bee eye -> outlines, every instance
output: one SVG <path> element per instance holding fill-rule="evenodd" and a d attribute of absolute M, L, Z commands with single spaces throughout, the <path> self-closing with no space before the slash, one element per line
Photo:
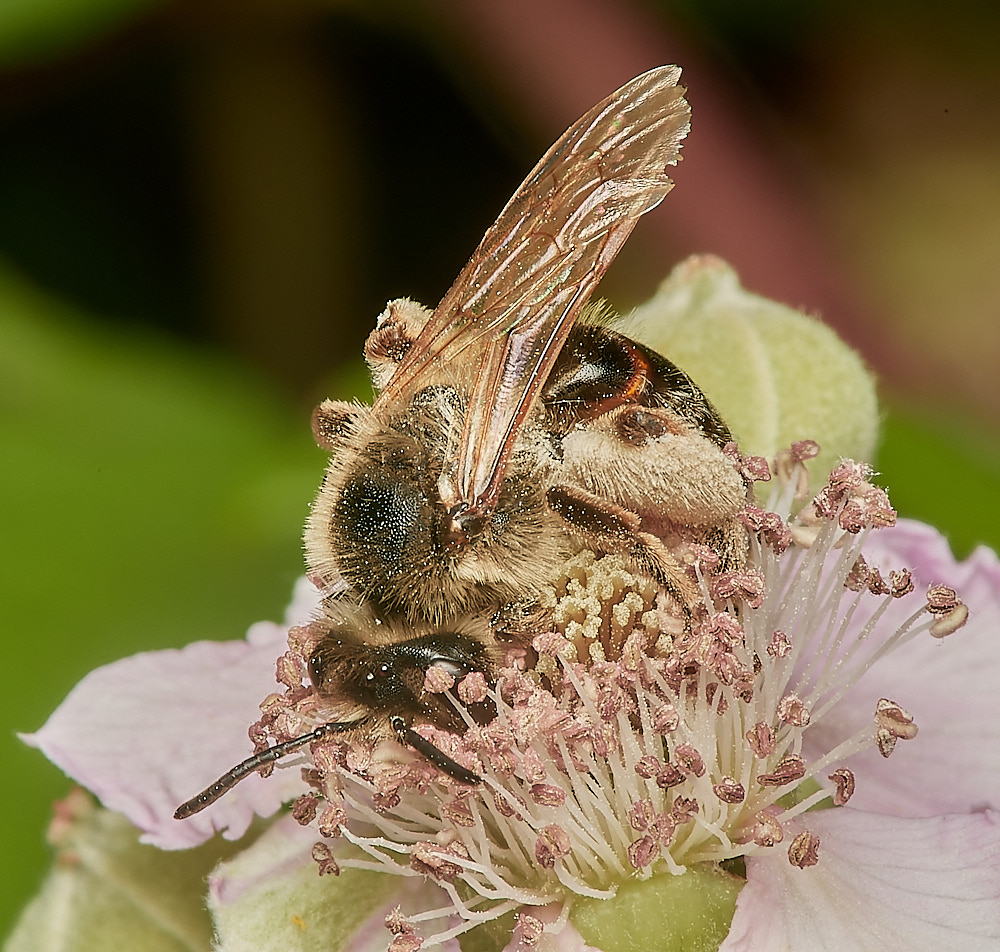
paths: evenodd
<path fill-rule="evenodd" d="M 393 666 L 387 663 L 382 663 L 370 668 L 365 672 L 364 677 L 365 682 L 371 687 L 377 687 L 386 683 L 389 679 L 393 679 L 397 678 L 397 673 Z"/>
<path fill-rule="evenodd" d="M 392 663 L 383 662 L 369 668 L 365 676 L 364 694 L 366 703 L 375 708 L 382 709 L 387 705 L 398 704 L 401 697 L 406 693 L 406 689 L 397 669 Z"/>
<path fill-rule="evenodd" d="M 350 544 L 364 548 L 365 554 L 378 559 L 388 570 L 400 564 L 408 550 L 428 534 L 430 522 L 428 500 L 417 485 L 398 479 L 391 469 L 388 474 L 361 471 L 343 486 L 331 527 Z"/>

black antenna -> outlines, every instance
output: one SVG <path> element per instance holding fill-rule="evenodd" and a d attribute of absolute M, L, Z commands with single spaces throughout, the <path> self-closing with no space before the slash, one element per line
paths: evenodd
<path fill-rule="evenodd" d="M 415 750 L 421 754 L 433 765 L 443 772 L 464 783 L 471 785 L 479 785 L 483 779 L 475 773 L 459 764 L 424 737 L 406 725 L 404 719 L 399 716 L 392 716 L 390 720 L 390 725 L 402 744 Z"/>
<path fill-rule="evenodd" d="M 254 755 L 231 769 L 199 794 L 179 806 L 173 815 L 176 820 L 183 820 L 201 811 L 220 798 L 245 777 L 260 767 L 276 760 L 310 743 L 321 740 L 330 735 L 347 731 L 356 728 L 365 722 L 366 718 L 357 721 L 328 723 L 321 725 L 309 733 L 270 747 Z"/>

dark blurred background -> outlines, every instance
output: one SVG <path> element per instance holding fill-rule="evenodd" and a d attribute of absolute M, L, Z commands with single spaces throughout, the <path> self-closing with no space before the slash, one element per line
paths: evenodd
<path fill-rule="evenodd" d="M 0 891 L 0 935 L 39 882 L 48 859 L 43 835 L 52 800 L 69 788 L 65 777 L 15 740 L 14 730 L 34 730 L 88 669 L 135 651 L 240 635 L 258 618 L 278 618 L 300 566 L 299 530 L 324 462 L 308 433 L 308 410 L 323 396 L 370 398 L 358 351 L 385 300 L 405 294 L 434 305 L 523 175 L 566 124 L 627 79 L 661 62 L 682 64 L 694 116 L 675 190 L 659 211 L 642 221 L 599 292 L 622 310 L 645 299 L 676 261 L 695 251 L 727 257 L 750 289 L 820 314 L 859 350 L 878 375 L 887 410 L 879 467 L 900 511 L 938 524 L 963 556 L 978 542 L 1000 545 L 1000 81 L 997 4 L 686 0 L 426 0 L 342 3 L 313 0 L 5 0 L 0 10 L 0 508 L 6 685 L 0 703 L 5 888 Z"/>

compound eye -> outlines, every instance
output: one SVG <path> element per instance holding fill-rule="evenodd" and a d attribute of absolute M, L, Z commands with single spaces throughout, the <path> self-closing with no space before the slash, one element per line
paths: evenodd
<path fill-rule="evenodd" d="M 346 656 L 343 641 L 338 638 L 331 636 L 326 638 L 315 648 L 308 661 L 308 669 L 309 679 L 318 693 L 322 695 L 330 693 L 336 686 L 341 675 L 341 670 Z"/>
<path fill-rule="evenodd" d="M 377 661 L 373 658 L 364 668 L 361 681 L 357 683 L 356 696 L 359 701 L 376 710 L 383 710 L 399 704 L 407 692 L 399 672 L 394 664 L 388 661 Z"/>
<path fill-rule="evenodd" d="M 365 469 L 358 472 L 343 486 L 331 523 L 332 534 L 342 540 L 343 573 L 363 588 L 374 578 L 393 578 L 412 570 L 422 563 L 425 548 L 430 537 L 431 507 L 421 488 L 393 467 L 386 472 Z"/>

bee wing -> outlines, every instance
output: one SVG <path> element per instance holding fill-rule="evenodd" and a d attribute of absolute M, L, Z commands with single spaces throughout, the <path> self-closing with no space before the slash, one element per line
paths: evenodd
<path fill-rule="evenodd" d="M 495 503 L 511 449 L 578 314 L 640 216 L 657 205 L 673 185 L 664 168 L 678 160 L 680 144 L 689 127 L 689 111 L 676 67 L 660 67 L 637 77 L 587 112 L 550 148 L 508 202 L 399 365 L 379 401 L 397 400 L 422 378 L 454 360 L 473 361 L 478 367 L 455 470 L 457 499 L 474 511 L 489 512 Z"/>

